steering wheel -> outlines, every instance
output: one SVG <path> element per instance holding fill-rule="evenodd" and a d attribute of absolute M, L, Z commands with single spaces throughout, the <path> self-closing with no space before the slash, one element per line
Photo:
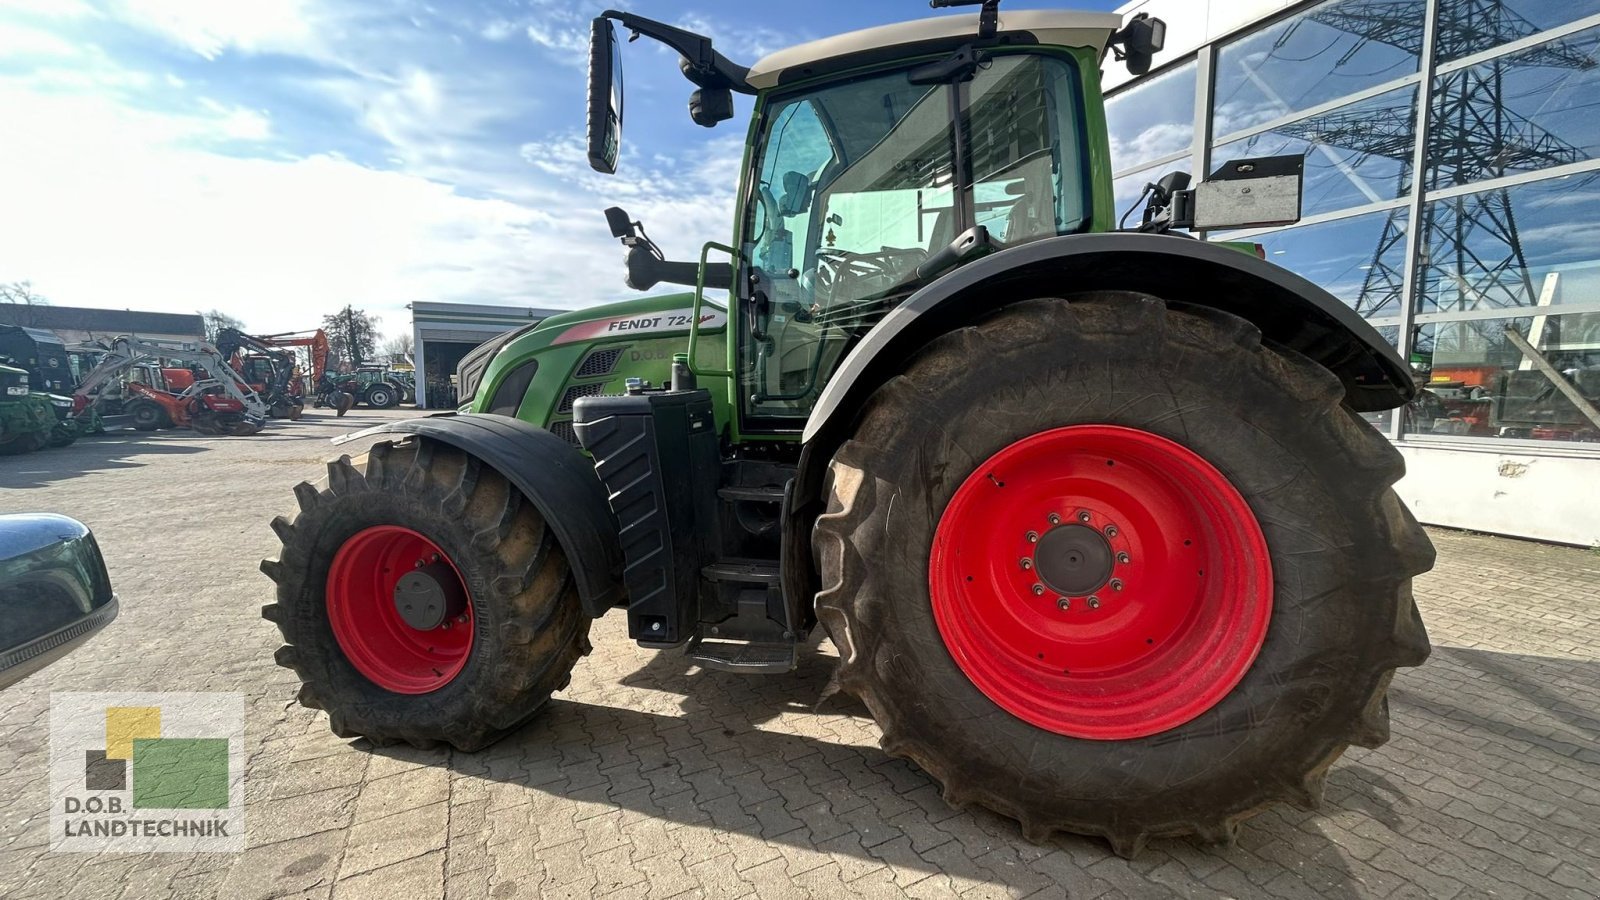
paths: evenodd
<path fill-rule="evenodd" d="M 833 249 L 818 250 L 814 283 L 819 312 L 844 304 L 854 304 L 876 299 L 905 280 L 929 254 L 920 248 L 900 249 L 887 247 L 875 253 L 862 253 Z"/>

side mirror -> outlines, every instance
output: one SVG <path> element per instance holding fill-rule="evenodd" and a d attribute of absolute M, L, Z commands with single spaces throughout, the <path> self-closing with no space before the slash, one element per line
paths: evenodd
<path fill-rule="evenodd" d="M 715 89 L 698 89 L 692 93 L 689 104 L 691 118 L 698 125 L 709 128 L 734 117 L 733 92 L 725 87 Z"/>
<path fill-rule="evenodd" d="M 88 528 L 73 519 L 54 515 L 0 515 L 0 688 L 5 688 L 73 651 L 117 615 L 118 607 L 101 552 Z"/>
<path fill-rule="evenodd" d="M 619 207 L 613 207 L 605 210 L 605 216 L 613 238 L 624 239 L 636 237 L 636 228 L 627 212 Z"/>
<path fill-rule="evenodd" d="M 605 174 L 613 174 L 617 171 L 623 116 L 623 80 L 619 45 L 613 25 L 607 18 L 596 18 L 592 26 L 589 68 L 587 136 L 589 162 L 595 170 Z"/>
<path fill-rule="evenodd" d="M 1150 17 L 1147 13 L 1140 13 L 1130 20 L 1127 25 L 1112 37 L 1112 44 L 1121 48 L 1118 58 L 1124 60 L 1130 73 L 1137 76 L 1149 73 L 1154 55 L 1165 47 L 1166 24 L 1162 19 Z"/>

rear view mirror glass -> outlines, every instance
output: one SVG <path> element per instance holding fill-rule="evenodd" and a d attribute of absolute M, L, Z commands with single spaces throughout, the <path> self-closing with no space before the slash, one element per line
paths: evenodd
<path fill-rule="evenodd" d="M 588 157 L 591 165 L 596 171 L 613 175 L 617 170 L 623 118 L 623 79 L 619 43 L 612 23 L 604 18 L 596 18 L 592 27 L 588 92 Z"/>

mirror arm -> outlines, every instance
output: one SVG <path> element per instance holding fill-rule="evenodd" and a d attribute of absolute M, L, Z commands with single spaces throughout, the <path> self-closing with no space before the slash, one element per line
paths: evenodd
<path fill-rule="evenodd" d="M 642 35 L 651 37 L 679 53 L 684 62 L 683 69 L 685 76 L 700 87 L 709 89 L 726 88 L 745 94 L 756 94 L 756 89 L 747 82 L 749 69 L 732 62 L 715 50 L 710 38 L 654 20 L 619 10 L 606 10 L 600 14 L 601 18 L 615 20 L 631 31 L 630 42 Z"/>

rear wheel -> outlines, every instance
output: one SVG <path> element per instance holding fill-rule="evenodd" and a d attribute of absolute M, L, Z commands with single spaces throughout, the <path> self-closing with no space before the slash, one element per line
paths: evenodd
<path fill-rule="evenodd" d="M 391 385 L 379 383 L 372 386 L 365 393 L 364 400 L 369 407 L 380 409 L 389 409 L 399 404 L 399 394 Z"/>
<path fill-rule="evenodd" d="M 279 559 L 263 562 L 263 569 L 277 584 L 277 602 L 264 608 L 262 616 L 278 624 L 286 643 L 276 658 L 302 678 L 301 703 L 327 712 L 337 735 L 426 746 L 442 741 L 468 752 L 484 747 L 531 717 L 566 682 L 577 659 L 589 651 L 588 626 L 565 555 L 537 511 L 505 478 L 465 453 L 424 441 L 376 445 L 360 468 L 346 458 L 330 464 L 328 482 L 320 488 L 307 483 L 295 489 L 302 510 L 292 522 L 282 517 L 272 523 L 284 545 Z"/>
<path fill-rule="evenodd" d="M 854 437 L 837 454 L 830 470 L 828 511 L 817 522 L 814 543 L 822 575 L 817 614 L 841 650 L 839 683 L 865 701 L 882 727 L 886 751 L 915 761 L 941 782 L 951 803 L 976 803 L 1017 819 L 1032 839 L 1060 830 L 1106 836 L 1123 855 L 1135 853 L 1149 837 L 1192 834 L 1229 841 L 1241 820 L 1278 801 L 1315 806 L 1327 770 L 1348 745 L 1376 746 L 1388 738 L 1386 689 L 1395 667 L 1421 664 L 1429 645 L 1410 593 L 1411 578 L 1432 565 L 1432 546 L 1390 489 L 1404 465 L 1387 440 L 1342 406 L 1343 388 L 1331 372 L 1291 352 L 1263 346 L 1258 331 L 1239 318 L 1135 295 L 1101 295 L 1075 302 L 1032 300 L 938 339 L 873 397 Z"/>

